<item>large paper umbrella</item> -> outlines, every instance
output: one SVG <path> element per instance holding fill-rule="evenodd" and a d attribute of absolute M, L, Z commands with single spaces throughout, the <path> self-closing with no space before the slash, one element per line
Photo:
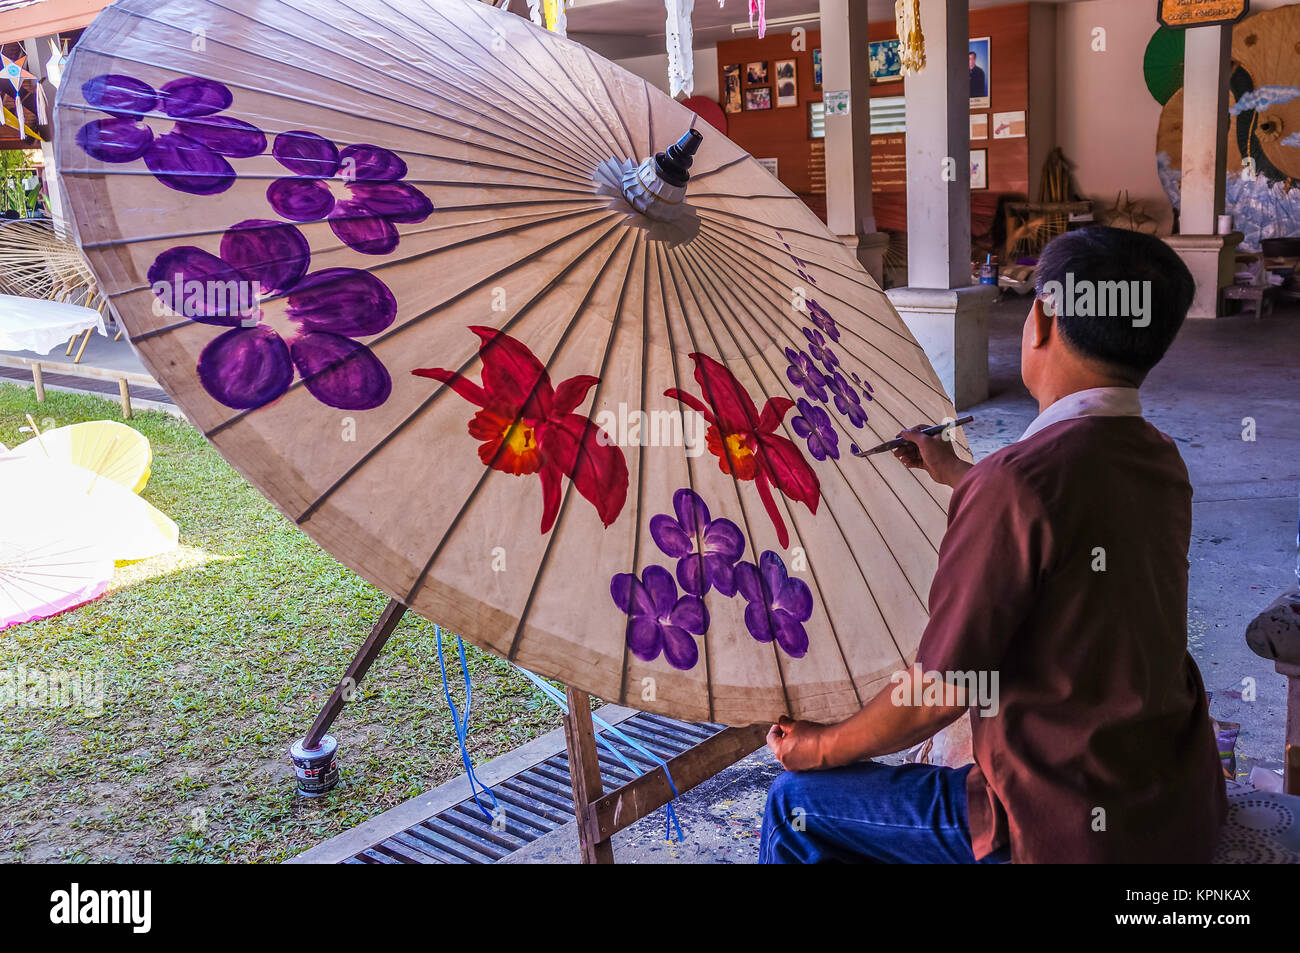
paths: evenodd
<path fill-rule="evenodd" d="M 685 137 L 694 115 L 631 74 L 519 17 L 472 0 L 123 0 L 105 11 L 78 42 L 60 90 L 59 163 L 86 254 L 148 368 L 237 470 L 342 562 L 407 605 L 528 668 L 610 700 L 676 716 L 745 724 L 782 714 L 831 719 L 853 710 L 915 652 L 949 495 L 885 455 L 863 461 L 850 452 L 953 412 L 923 352 L 855 258 L 800 201 L 742 150 L 711 129 Z"/>

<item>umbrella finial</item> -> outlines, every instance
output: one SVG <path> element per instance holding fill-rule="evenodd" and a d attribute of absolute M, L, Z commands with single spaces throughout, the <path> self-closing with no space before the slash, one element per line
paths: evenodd
<path fill-rule="evenodd" d="M 702 135 L 692 127 L 674 144 L 667 149 L 665 153 L 661 153 L 656 156 L 656 163 L 659 174 L 672 185 L 681 187 L 686 185 L 690 177 L 689 169 L 692 164 L 694 155 L 702 142 Z"/>
<path fill-rule="evenodd" d="M 683 215 L 686 208 L 684 202 L 693 157 L 701 145 L 703 136 L 692 127 L 675 143 L 665 151 L 646 159 L 636 168 L 629 168 L 623 175 L 621 184 L 624 196 L 635 210 L 656 221 L 671 221 Z"/>

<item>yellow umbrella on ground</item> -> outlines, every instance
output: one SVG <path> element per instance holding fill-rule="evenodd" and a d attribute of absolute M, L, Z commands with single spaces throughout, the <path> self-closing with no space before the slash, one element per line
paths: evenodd
<path fill-rule="evenodd" d="M 93 545 L 94 550 L 107 559 L 118 562 L 131 562 L 149 558 L 173 550 L 178 544 L 178 529 L 173 521 L 146 501 L 113 481 L 83 467 L 46 458 L 10 454 L 0 458 L 0 485 L 4 490 L 7 509 L 35 514 L 61 526 L 70 518 L 79 526 L 77 538 Z M 19 524 L 6 521 L 0 528 L 0 541 L 15 545 L 31 539 L 34 531 L 30 523 Z"/>
<path fill-rule="evenodd" d="M 104 420 L 80 423 L 43 432 L 15 448 L 12 452 L 19 455 L 43 458 L 73 464 L 91 471 L 137 494 L 142 491 L 150 476 L 152 453 L 148 439 L 129 426 L 113 421 Z"/>

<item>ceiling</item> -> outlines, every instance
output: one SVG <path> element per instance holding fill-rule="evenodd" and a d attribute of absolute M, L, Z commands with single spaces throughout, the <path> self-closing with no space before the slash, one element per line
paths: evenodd
<path fill-rule="evenodd" d="M 663 52 L 666 14 L 663 0 L 575 0 L 567 13 L 568 35 L 608 58 L 622 58 Z M 726 0 L 723 6 L 714 0 L 696 0 L 693 14 L 694 44 L 697 48 L 735 37 L 757 35 L 749 32 L 733 33 L 732 25 L 748 23 L 748 0 Z M 767 0 L 766 11 L 768 22 L 788 17 L 804 16 L 809 18 L 803 25 L 817 29 L 818 0 Z M 885 21 L 894 19 L 894 0 L 866 0 L 871 21 Z M 969 0 L 970 9 L 978 9 L 1006 5 L 1011 0 Z M 510 0 L 510 10 L 527 17 L 527 0 Z M 801 24 L 789 22 L 773 29 L 785 31 Z M 1045 0 L 1056 3 L 1073 2 L 1069 0 Z"/>

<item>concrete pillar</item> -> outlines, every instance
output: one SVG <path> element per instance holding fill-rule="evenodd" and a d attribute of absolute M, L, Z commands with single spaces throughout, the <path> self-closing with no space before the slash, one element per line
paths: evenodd
<path fill-rule="evenodd" d="M 908 281 L 911 286 L 930 288 L 956 288 L 970 284 L 969 67 L 969 17 L 967 0 L 920 0 L 920 17 L 925 40 L 927 65 L 919 72 L 905 77 L 908 229 Z"/>
<path fill-rule="evenodd" d="M 878 283 L 883 281 L 883 259 L 888 237 L 876 230 L 872 201 L 869 89 L 869 62 L 863 51 L 868 49 L 868 7 L 862 0 L 820 0 L 823 89 L 831 91 L 847 90 L 850 94 L 850 114 L 826 118 L 825 150 L 828 228 L 853 250 L 864 267 Z"/>
<path fill-rule="evenodd" d="M 988 397 L 988 306 L 997 293 L 996 287 L 971 285 L 969 138 L 969 13 L 967 0 L 920 0 L 920 21 L 926 44 L 926 67 L 905 79 L 908 228 L 908 287 L 888 291 L 891 301 L 929 359 L 955 406 L 962 410 Z"/>
<path fill-rule="evenodd" d="M 1228 125 L 1231 25 L 1193 28 L 1185 31 L 1185 49 L 1182 163 L 1179 233 L 1168 241 L 1189 268 L 1197 284 L 1197 293 L 1188 317 L 1213 318 L 1219 314 L 1219 289 L 1232 280 L 1234 251 L 1241 236 L 1217 236 L 1217 218 L 1224 210 L 1226 170 L 1226 141 Z"/>

